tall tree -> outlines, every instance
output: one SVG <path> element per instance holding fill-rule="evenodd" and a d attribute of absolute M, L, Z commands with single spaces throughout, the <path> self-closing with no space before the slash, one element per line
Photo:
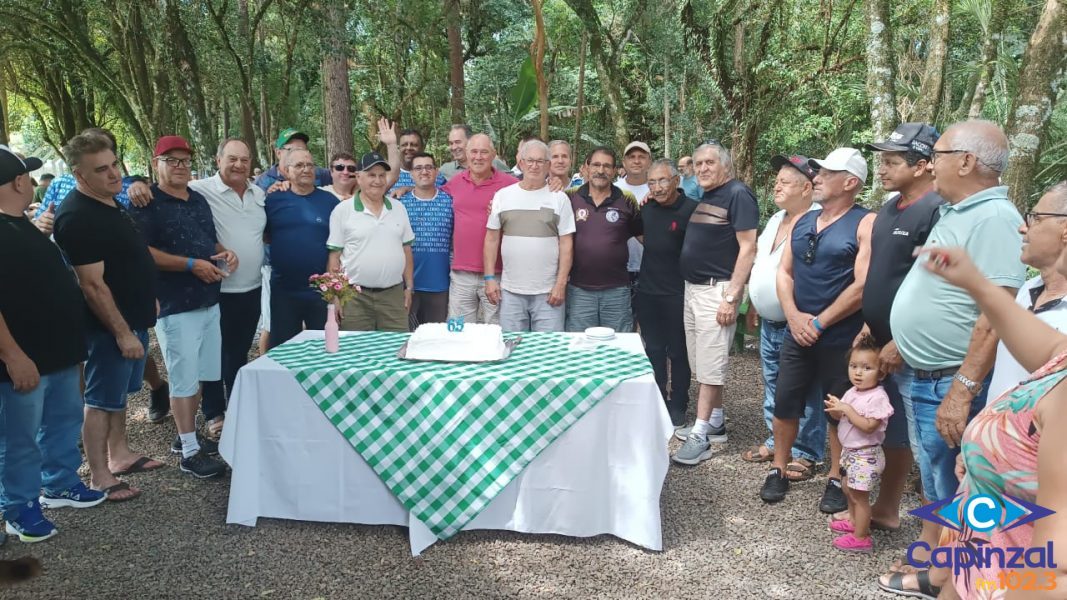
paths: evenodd
<path fill-rule="evenodd" d="M 444 12 L 449 51 L 450 81 L 450 113 L 453 124 L 466 123 L 465 106 L 465 92 L 464 69 L 465 60 L 461 28 L 461 17 L 459 0 L 444 0 Z"/>
<path fill-rule="evenodd" d="M 886 139 L 898 122 L 896 103 L 896 74 L 892 32 L 889 14 L 889 0 L 867 0 L 866 5 L 868 29 L 867 44 L 867 92 L 870 104 L 870 114 L 873 138 L 879 140 Z"/>
<path fill-rule="evenodd" d="M 936 119 L 944 97 L 945 75 L 948 59 L 948 46 L 950 38 L 950 26 L 951 0 L 934 0 L 933 20 L 930 29 L 927 46 L 927 54 L 920 88 L 910 120 L 933 123 Z"/>
<path fill-rule="evenodd" d="M 1046 0 L 1042 13 L 1027 46 L 1019 71 L 1019 83 L 1006 129 L 1009 140 L 1011 155 L 1009 167 L 1004 176 L 1004 183 L 1008 185 L 1011 199 L 1022 212 L 1028 209 L 1033 191 L 1033 180 L 1038 168 L 1041 153 L 1047 135 L 1049 121 L 1056 99 L 1064 86 L 1067 67 L 1067 7 L 1062 0 Z"/>
<path fill-rule="evenodd" d="M 347 11 L 341 2 L 329 2 L 326 8 L 327 34 L 324 39 L 323 49 L 324 53 L 322 68 L 324 83 L 324 111 L 326 138 L 326 161 L 337 152 L 353 152 L 354 147 L 348 61 Z"/>
<path fill-rule="evenodd" d="M 544 61 L 546 41 L 546 35 L 543 14 L 543 0 L 531 0 L 535 17 L 535 37 L 532 47 L 533 62 L 537 79 L 538 96 L 540 117 L 540 138 L 547 141 L 549 137 L 548 86 L 544 71 Z"/>
<path fill-rule="evenodd" d="M 203 164 L 213 156 L 217 140 L 214 127 L 208 117 L 196 52 L 191 42 L 180 11 L 178 0 L 164 0 L 166 17 L 168 22 L 167 33 L 168 45 L 172 58 L 174 80 L 182 94 L 193 145 L 197 152 L 199 161 Z"/>
<path fill-rule="evenodd" d="M 1004 25 L 1007 20 L 1009 4 L 1008 0 L 990 0 L 990 10 L 988 18 L 984 23 L 982 56 L 973 91 L 969 95 L 969 105 L 967 113 L 968 118 L 976 119 L 981 116 L 990 84 L 995 73 L 998 56 Z"/>

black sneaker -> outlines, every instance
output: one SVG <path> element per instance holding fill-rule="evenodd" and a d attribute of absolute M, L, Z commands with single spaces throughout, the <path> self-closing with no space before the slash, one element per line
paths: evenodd
<path fill-rule="evenodd" d="M 789 482 L 784 476 L 780 469 L 774 468 L 769 473 L 766 478 L 760 493 L 760 498 L 766 503 L 776 503 L 782 501 L 785 497 L 789 489 Z"/>
<path fill-rule="evenodd" d="M 169 383 L 165 382 L 158 389 L 151 391 L 150 398 L 150 404 L 148 412 L 148 420 L 154 424 L 159 424 L 163 422 L 170 413 Z"/>
<path fill-rule="evenodd" d="M 819 505 L 820 512 L 828 514 L 834 514 L 842 511 L 847 510 L 848 506 L 846 497 L 841 486 L 840 479 L 835 478 L 831 478 L 828 482 Z"/>
<path fill-rule="evenodd" d="M 222 460 L 206 455 L 202 449 L 201 451 L 190 457 L 181 459 L 180 464 L 181 471 L 189 473 L 198 478 L 206 479 L 222 475 L 226 469 L 226 465 Z"/>
<path fill-rule="evenodd" d="M 218 456 L 218 443 L 203 436 L 197 431 L 197 440 L 202 452 L 208 456 Z M 178 455 L 182 455 L 182 443 L 180 437 L 176 436 L 171 446 L 170 450 L 172 454 Z"/>

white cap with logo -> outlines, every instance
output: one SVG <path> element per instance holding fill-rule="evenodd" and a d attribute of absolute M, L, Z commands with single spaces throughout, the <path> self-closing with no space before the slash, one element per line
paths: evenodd
<path fill-rule="evenodd" d="M 813 168 L 820 169 L 825 169 L 831 171 L 845 171 L 854 175 L 864 182 L 866 181 L 868 174 L 868 169 L 867 162 L 859 150 L 847 147 L 834 149 L 824 160 L 812 159 L 808 162 Z"/>

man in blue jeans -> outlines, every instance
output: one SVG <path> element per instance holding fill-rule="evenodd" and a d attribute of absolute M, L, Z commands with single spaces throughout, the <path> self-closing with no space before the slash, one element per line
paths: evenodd
<path fill-rule="evenodd" d="M 915 373 L 911 391 L 924 494 L 932 503 L 954 496 L 958 483 L 954 470 L 962 433 L 970 419 L 984 406 L 998 338 L 969 295 L 928 272 L 919 259 L 910 269 L 893 302 L 890 320 L 893 337 L 903 358 Z M 947 203 L 939 207 L 940 218 L 930 232 L 926 245 L 964 247 L 985 277 L 1013 293 L 1024 281 L 1025 268 L 1020 260 L 1022 218 L 1007 196 L 1007 187 L 999 185 L 999 178 L 1008 163 L 1008 142 L 1001 128 L 987 121 L 968 121 L 952 125 L 933 146 L 930 168 L 934 176 L 934 189 Z"/>
<path fill-rule="evenodd" d="M 771 216 L 757 241 L 757 252 L 749 283 L 751 303 L 749 312 L 746 316 L 750 328 L 754 329 L 758 320 L 760 327 L 760 354 L 764 387 L 763 413 L 770 435 L 762 445 L 751 447 L 742 454 L 742 459 L 748 462 L 770 462 L 773 458 L 773 412 L 781 349 L 787 327 L 786 318 L 777 294 L 776 283 L 777 273 L 786 242 L 797 218 L 807 212 L 819 207 L 812 202 L 815 171 L 810 165 L 807 157 L 798 155 L 787 156 L 779 155 L 771 159 L 771 166 L 777 172 L 773 200 L 780 210 Z M 813 385 L 809 391 L 807 404 L 801 417 L 798 435 L 792 449 L 792 459 L 786 467 L 786 477 L 792 481 L 811 479 L 816 464 L 823 461 L 826 445 L 826 422 L 823 410 L 821 385 Z"/>
<path fill-rule="evenodd" d="M 87 488 L 76 473 L 82 461 L 78 441 L 83 419 L 78 364 L 86 357 L 84 309 L 78 287 L 55 246 L 22 214 L 34 197 L 29 172 L 41 167 L 41 160 L 32 157 L 22 160 L 5 146 L 0 146 L 0 269 L 0 281 L 19 283 L 6 286 L 0 297 L 0 511 L 6 524 L 5 531 L 28 543 L 47 539 L 57 532 L 54 524 L 42 515 L 41 507 L 92 507 L 106 500 L 105 493 Z M 46 319 L 35 318 L 40 310 L 50 317 Z"/>

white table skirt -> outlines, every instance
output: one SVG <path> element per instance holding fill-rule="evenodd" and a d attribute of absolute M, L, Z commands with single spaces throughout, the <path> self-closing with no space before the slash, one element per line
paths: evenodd
<path fill-rule="evenodd" d="M 289 370 L 264 355 L 240 370 L 230 402 L 219 452 L 232 468 L 227 522 L 254 526 L 259 517 L 327 522 L 408 525 L 412 555 L 418 555 L 438 539 L 422 522 L 408 513 L 370 467 L 320 411 Z M 662 550 L 660 494 L 669 463 L 668 444 L 672 431 L 670 420 L 652 374 L 625 381 L 542 452 L 465 529 L 499 529 L 531 533 L 552 533 L 580 537 L 610 534 L 653 550 Z M 636 352 L 644 352 L 638 334 L 620 334 L 612 344 Z M 322 331 L 304 331 L 295 340 L 323 338 Z"/>

